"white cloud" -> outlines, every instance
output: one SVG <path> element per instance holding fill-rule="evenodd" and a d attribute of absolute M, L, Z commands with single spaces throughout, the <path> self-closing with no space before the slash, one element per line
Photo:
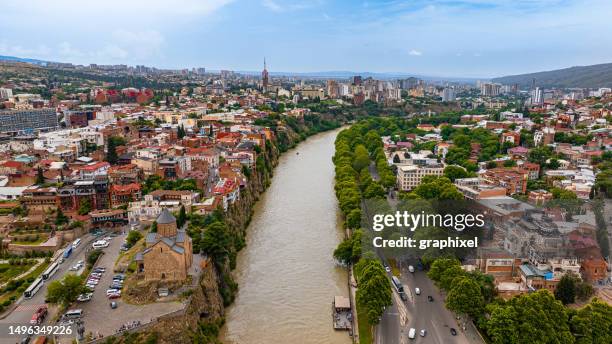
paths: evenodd
<path fill-rule="evenodd" d="M 52 50 L 45 45 L 39 45 L 35 47 L 24 47 L 20 45 L 12 45 L 7 43 L 3 41 L 4 42 L 0 42 L 0 55 L 14 56 L 23 57 L 28 57 L 32 56 L 45 57 L 49 56 Z"/>
<path fill-rule="evenodd" d="M 421 56 L 423 52 L 413 49 L 411 50 L 410 50 L 408 54 L 412 56 Z"/>
<path fill-rule="evenodd" d="M 273 0 L 263 0 L 262 5 L 269 10 L 278 13 L 283 12 L 303 10 L 319 6 L 323 3 L 322 0 L 298 1 L 285 1 L 281 2 Z"/>
<path fill-rule="evenodd" d="M 274 12 L 282 12 L 283 10 L 283 6 L 282 8 L 279 4 L 272 0 L 264 0 L 262 3 L 263 6 Z"/>
<path fill-rule="evenodd" d="M 44 0 L 22 0 L 20 1 L 9 1 L 3 4 L 4 10 L 12 11 L 21 9 L 25 13 L 50 13 L 66 15 L 69 13 L 73 19 L 79 15 L 86 15 L 90 18 L 92 14 L 98 14 L 106 10 L 114 16 L 129 16 L 133 18 L 145 15 L 152 15 L 161 17 L 171 15 L 205 15 L 210 14 L 235 0 L 174 0 L 170 1 L 164 0 L 105 0 L 102 8 L 100 2 L 92 1 L 70 0 L 56 0 L 52 1 Z"/>

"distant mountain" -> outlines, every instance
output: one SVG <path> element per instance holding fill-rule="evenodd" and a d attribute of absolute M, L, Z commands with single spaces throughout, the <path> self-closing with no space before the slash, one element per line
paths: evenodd
<path fill-rule="evenodd" d="M 481 78 L 457 77 L 444 77 L 421 75 L 412 73 L 398 72 L 365 72 L 343 71 L 330 71 L 308 72 L 282 72 L 270 71 L 270 75 L 275 76 L 289 76 L 309 78 L 334 79 L 348 79 L 354 76 L 361 76 L 364 78 L 372 77 L 372 78 L 381 80 L 402 79 L 413 77 L 430 81 L 445 81 L 468 82 L 474 82 Z M 238 73 L 249 75 L 258 75 L 262 72 L 254 71 L 235 71 Z"/>
<path fill-rule="evenodd" d="M 527 87 L 531 86 L 534 78 L 536 79 L 536 86 L 547 88 L 555 87 L 560 88 L 589 88 L 612 87 L 612 63 L 585 66 L 576 66 L 563 69 L 518 75 L 506 76 L 492 79 L 493 82 L 498 83 L 511 85 L 512 84 L 518 84 L 523 87 Z"/>
<path fill-rule="evenodd" d="M 24 58 L 17 57 L 11 56 L 6 56 L 0 55 L 0 61 L 4 61 L 21 62 L 34 64 L 38 65 L 45 66 L 47 65 L 48 61 L 44 61 L 36 59 Z"/>

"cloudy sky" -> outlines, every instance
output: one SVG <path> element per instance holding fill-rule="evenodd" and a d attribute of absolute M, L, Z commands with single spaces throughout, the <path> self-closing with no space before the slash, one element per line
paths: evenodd
<path fill-rule="evenodd" d="M 260 70 L 265 56 L 271 71 L 305 72 L 322 71 L 401 72 L 437 76 L 488 77 L 608 62 L 612 62 L 612 0 L 600 0 L 357 0 L 115 0 L 93 1 L 71 0 L 22 0 L 0 2 L 0 55 L 6 55 L 85 64 L 141 64 L 166 68 L 205 67 L 209 69 Z"/>

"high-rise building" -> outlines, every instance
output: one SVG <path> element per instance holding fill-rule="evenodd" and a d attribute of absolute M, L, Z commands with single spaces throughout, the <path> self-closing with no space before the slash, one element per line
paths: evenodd
<path fill-rule="evenodd" d="M 537 105 L 542 104 L 544 99 L 543 90 L 538 87 L 535 87 L 531 92 L 531 104 L 533 105 Z"/>
<path fill-rule="evenodd" d="M 499 95 L 501 90 L 501 85 L 492 83 L 483 83 L 480 85 L 481 93 L 484 96 L 494 97 Z"/>
<path fill-rule="evenodd" d="M 262 89 L 265 93 L 266 92 L 269 84 L 269 75 L 265 58 L 264 59 L 264 68 L 262 72 Z"/>
<path fill-rule="evenodd" d="M 27 133 L 38 131 L 45 131 L 58 128 L 58 119 L 55 109 L 31 109 L 27 110 L 6 110 L 0 111 L 0 133 L 16 134 Z"/>
<path fill-rule="evenodd" d="M 442 92 L 442 101 L 448 102 L 449 101 L 455 101 L 456 97 L 455 91 L 454 88 L 449 87 L 445 87 Z"/>

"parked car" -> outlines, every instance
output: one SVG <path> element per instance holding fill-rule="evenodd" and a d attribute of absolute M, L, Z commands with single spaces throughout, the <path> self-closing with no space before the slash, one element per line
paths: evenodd
<path fill-rule="evenodd" d="M 93 293 L 86 293 L 78 296 L 77 301 L 82 302 L 86 302 L 91 300 L 93 295 Z"/>
<path fill-rule="evenodd" d="M 410 328 L 409 333 L 408 335 L 410 339 L 414 339 L 416 335 L 416 329 L 414 328 Z"/>
<path fill-rule="evenodd" d="M 111 294 L 107 295 L 108 299 L 116 299 L 121 297 L 122 296 L 118 293 L 113 293 L 115 294 Z"/>
<path fill-rule="evenodd" d="M 456 336 L 457 334 L 457 332 L 455 328 L 451 328 L 450 331 L 453 336 Z"/>
<path fill-rule="evenodd" d="M 415 270 L 413 266 L 411 265 L 410 264 L 408 268 L 409 272 L 414 273 Z"/>
<path fill-rule="evenodd" d="M 423 337 L 425 337 L 427 333 L 428 332 L 424 329 L 423 328 L 420 332 L 420 336 Z"/>
<path fill-rule="evenodd" d="M 421 294 L 420 288 L 416 287 L 418 288 L 415 288 L 415 293 L 416 295 L 420 295 L 420 292 Z"/>
<path fill-rule="evenodd" d="M 111 310 L 112 309 L 116 309 L 117 307 L 117 303 L 114 301 L 110 303 Z"/>
<path fill-rule="evenodd" d="M 427 295 L 429 296 L 427 297 L 429 302 L 433 302 L 434 300 L 434 299 L 431 295 Z"/>

